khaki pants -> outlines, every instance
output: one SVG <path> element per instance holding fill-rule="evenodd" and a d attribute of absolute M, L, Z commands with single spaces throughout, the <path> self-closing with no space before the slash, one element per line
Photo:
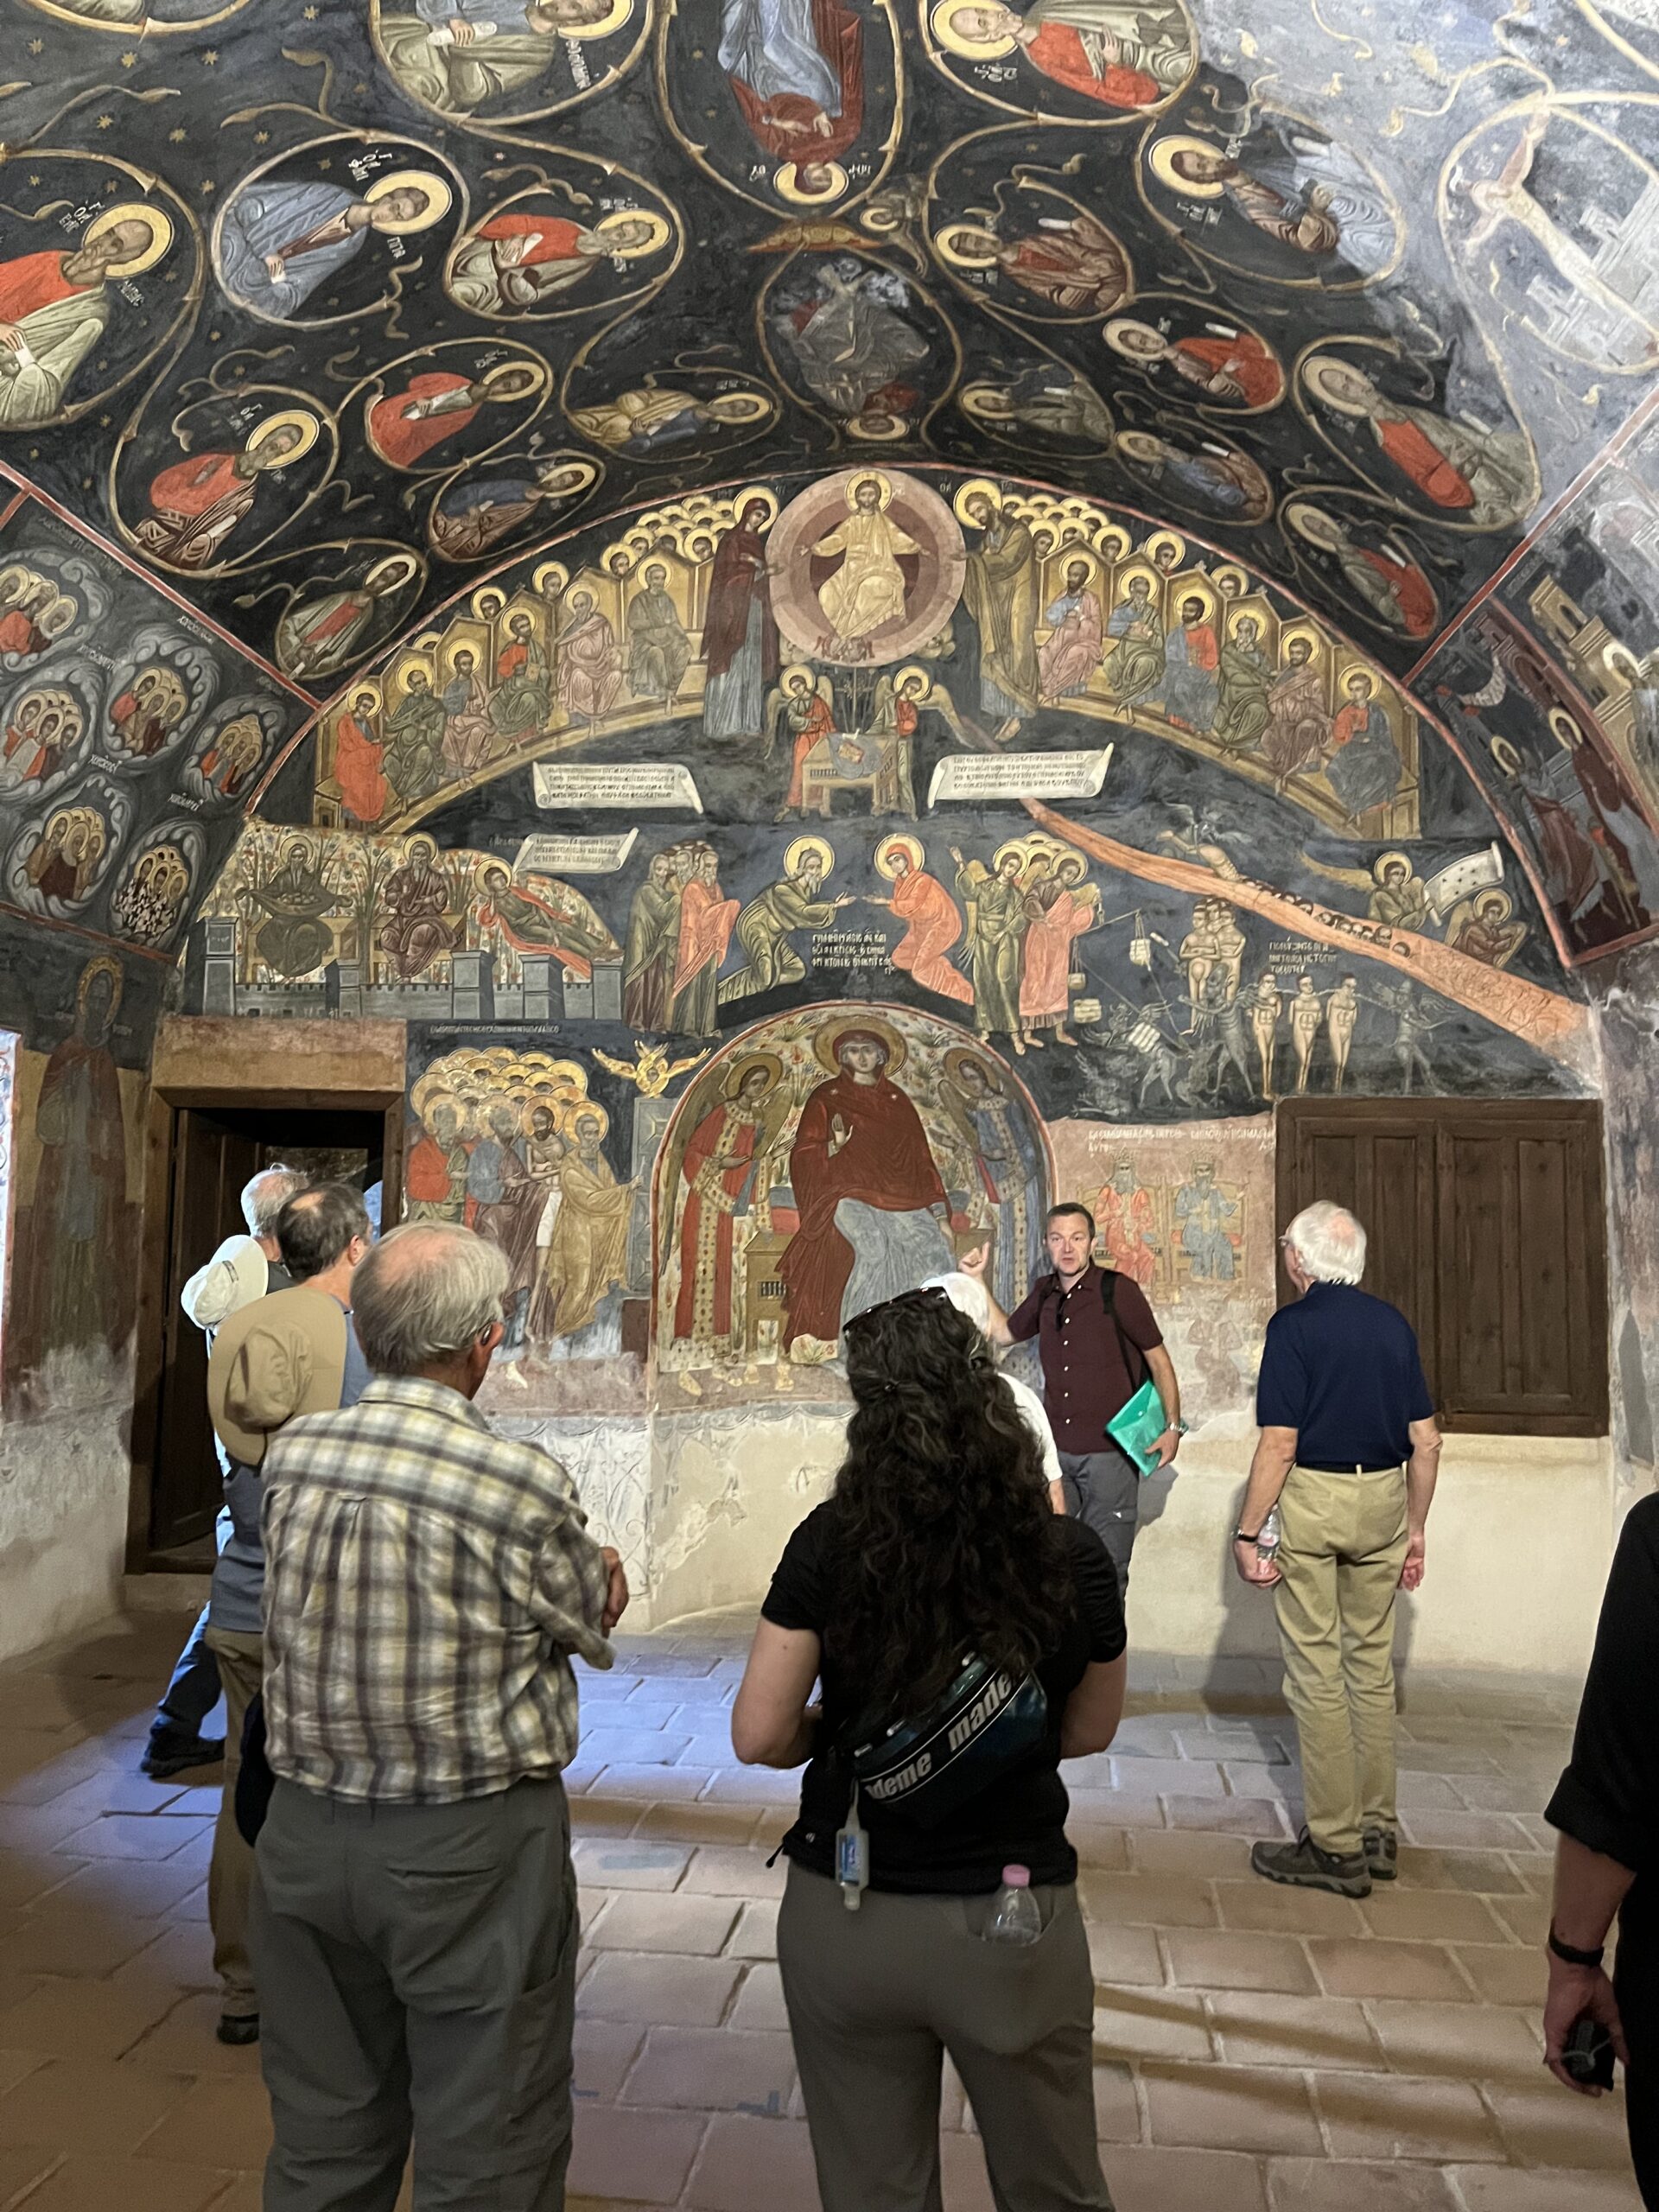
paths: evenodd
<path fill-rule="evenodd" d="M 1341 1857 L 1359 1853 L 1364 1829 L 1396 1827 L 1395 1723 L 1393 1637 L 1395 1605 L 1407 1546 L 1407 1491 L 1402 1469 L 1368 1474 L 1326 1474 L 1297 1466 L 1290 1472 L 1280 1501 L 1282 1531 L 1275 1599 L 1285 1669 L 1284 1692 L 1300 1735 L 1307 1832 L 1321 1849 Z"/>
<path fill-rule="evenodd" d="M 226 1704 L 227 1719 L 221 1804 L 215 1829 L 208 1878 L 209 1916 L 214 1941 L 214 1966 L 223 1984 L 222 2009 L 226 2017 L 254 2016 L 259 2010 L 248 1948 L 249 1897 L 254 1874 L 254 1855 L 237 1828 L 234 1808 L 244 1726 L 248 1708 L 263 1681 L 263 1640 L 261 1636 L 209 1627 L 205 1640 L 217 1657 Z"/>
<path fill-rule="evenodd" d="M 1097 2158 L 1092 2074 L 1093 1977 L 1075 1887 L 1035 1888 L 1045 1929 L 1035 1946 L 988 1945 L 982 1934 L 995 1902 L 993 1896 L 900 1895 L 867 1890 L 858 1912 L 847 1911 L 836 1883 L 791 1865 L 778 1928 L 779 1960 L 813 2147 L 823 2212 L 941 2212 L 940 2107 L 943 2053 L 948 2050 L 974 2107 L 997 2212 L 1112 2212 Z"/>

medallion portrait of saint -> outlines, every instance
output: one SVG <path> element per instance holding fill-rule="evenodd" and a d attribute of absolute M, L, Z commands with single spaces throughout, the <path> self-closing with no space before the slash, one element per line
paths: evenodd
<path fill-rule="evenodd" d="M 1219 523 L 1257 524 L 1272 513 L 1274 497 L 1270 482 L 1258 465 L 1243 451 L 1211 437 L 1186 446 L 1152 432 L 1126 429 L 1118 434 L 1114 450 L 1119 464 L 1141 489 L 1139 497 Z"/>
<path fill-rule="evenodd" d="M 1426 640 L 1436 633 L 1440 621 L 1438 596 L 1421 565 L 1396 534 L 1367 521 L 1350 521 L 1323 507 L 1293 500 L 1283 510 L 1282 519 L 1295 556 L 1319 575 L 1324 590 L 1361 617 L 1395 636 Z"/>
<path fill-rule="evenodd" d="M 398 256 L 387 250 L 393 243 L 430 232 L 448 214 L 454 188 L 438 169 L 412 167 L 386 169 L 359 189 L 324 178 L 267 174 L 242 185 L 227 201 L 214 228 L 213 253 L 219 281 L 229 297 L 265 320 L 330 322 L 374 310 L 388 302 Z M 296 171 L 316 161 L 308 149 L 288 157 Z"/>
<path fill-rule="evenodd" d="M 342 581 L 321 590 L 302 590 L 277 620 L 275 643 L 276 664 L 287 674 L 303 683 L 330 677 L 363 655 L 390 630 L 421 580 L 423 565 L 415 555 L 399 551 L 375 559 L 356 582 Z"/>
<path fill-rule="evenodd" d="M 26 250 L 0 257 L 0 430 L 40 427 L 79 412 L 111 387 L 111 371 L 119 360 L 124 376 L 156 340 L 142 334 L 129 292 L 136 281 L 155 268 L 174 250 L 177 227 L 173 215 L 160 205 L 133 199 L 105 207 L 72 242 L 32 226 L 10 244 L 28 242 Z M 85 365 L 97 349 L 105 364 L 86 373 Z"/>
<path fill-rule="evenodd" d="M 1153 0 L 1142 6 L 1128 0 L 1034 0 L 1021 10 L 996 0 L 938 0 L 924 16 L 929 50 L 935 65 L 974 97 L 1009 111 L 1071 123 L 1129 122 L 1169 103 L 1191 80 L 1198 64 L 1198 41 L 1192 22 L 1179 0 Z"/>
<path fill-rule="evenodd" d="M 391 75 L 410 99 L 447 118 L 480 118 L 499 124 L 529 120 L 569 108 L 623 74 L 637 57 L 645 35 L 647 11 L 632 0 L 376 0 L 372 19 L 377 41 Z"/>
<path fill-rule="evenodd" d="M 939 366 L 955 353 L 954 340 L 920 289 L 896 271 L 845 253 L 794 264 L 765 295 L 763 314 L 770 351 L 780 371 L 804 390 L 805 400 L 844 422 L 855 436 L 879 439 L 904 434 L 927 396 L 939 388 Z"/>
<path fill-rule="evenodd" d="M 1260 335 L 1225 319 L 1178 303 L 1155 322 L 1147 317 L 1153 302 L 1141 302 L 1136 315 L 1109 321 L 1103 334 L 1112 351 L 1166 394 L 1184 397 L 1208 407 L 1245 412 L 1263 412 L 1279 404 L 1286 391 L 1285 372 L 1274 352 Z"/>
<path fill-rule="evenodd" d="M 365 424 L 371 448 L 389 467 L 409 472 L 451 467 L 468 452 L 499 441 L 524 422 L 550 382 L 547 365 L 538 359 L 508 357 L 475 372 L 461 366 L 434 366 L 396 372 L 365 410 Z M 470 441 L 466 435 L 476 424 L 481 435 Z"/>
<path fill-rule="evenodd" d="M 947 269 L 969 279 L 969 289 L 985 290 L 1017 315 L 1034 320 L 1076 321 L 1114 312 L 1134 288 L 1128 257 L 1122 244 L 1096 216 L 1058 197 L 1007 210 L 995 224 L 951 219 L 941 223 L 932 237 L 935 253 Z"/>
<path fill-rule="evenodd" d="M 778 410 L 772 397 L 757 390 L 718 388 L 730 380 L 708 381 L 707 391 L 690 388 L 691 380 L 677 378 L 672 382 L 619 390 L 607 398 L 566 410 L 572 428 L 609 450 L 636 459 L 677 459 L 689 450 L 703 450 L 753 437 L 769 423 Z"/>
<path fill-rule="evenodd" d="M 1301 362 L 1300 398 L 1322 435 L 1403 512 L 1464 530 L 1491 531 L 1507 528 L 1524 517 L 1539 494 L 1539 475 L 1531 441 L 1519 427 L 1489 428 L 1414 398 L 1395 397 L 1388 386 L 1401 372 L 1386 356 L 1370 355 L 1363 365 L 1345 354 L 1319 351 Z"/>
<path fill-rule="evenodd" d="M 432 550 L 445 560 L 460 563 L 485 559 L 533 530 L 543 531 L 594 487 L 601 474 L 595 463 L 564 452 L 531 460 L 506 461 L 448 483 L 434 500 L 428 518 L 428 538 Z"/>
<path fill-rule="evenodd" d="M 1262 120 L 1236 149 L 1183 132 L 1150 133 L 1141 158 L 1141 192 L 1154 213 L 1203 257 L 1239 272 L 1283 284 L 1349 291 L 1376 282 L 1395 266 L 1404 241 L 1404 226 L 1385 188 L 1355 154 L 1310 124 L 1282 115 Z"/>
<path fill-rule="evenodd" d="M 303 408 L 289 408 L 267 414 L 237 447 L 194 451 L 151 476 L 146 493 L 149 512 L 132 527 L 132 539 L 149 558 L 175 571 L 208 574 L 226 564 L 226 548 L 233 537 L 257 543 L 279 524 L 284 504 L 291 510 L 301 496 L 284 473 L 302 462 L 317 444 L 323 427 L 316 415 Z M 265 497 L 263 532 L 258 517 L 245 530 L 259 501 L 263 482 L 275 486 Z M 229 548 L 232 563 L 242 545 Z"/>
<path fill-rule="evenodd" d="M 73 24 L 129 35 L 137 30 L 149 35 L 199 31 L 231 18 L 249 4 L 249 0 L 26 0 L 41 13 Z"/>
<path fill-rule="evenodd" d="M 444 287 L 454 303 L 471 314 L 493 319 L 543 316 L 617 304 L 660 280 L 671 269 L 677 230 L 666 213 L 645 207 L 613 210 L 591 223 L 572 219 L 565 202 L 539 192 L 517 195 L 460 237 L 445 265 Z"/>

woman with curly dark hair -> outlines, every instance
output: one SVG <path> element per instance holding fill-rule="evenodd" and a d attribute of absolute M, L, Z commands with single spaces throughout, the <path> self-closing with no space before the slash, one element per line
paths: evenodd
<path fill-rule="evenodd" d="M 795 1530 L 773 1578 L 733 1718 L 734 1748 L 745 1763 L 806 1767 L 800 1815 L 782 1845 L 791 1863 L 779 1929 L 779 1961 L 825 2212 L 938 2212 L 941 2056 L 948 2050 L 972 2101 L 997 2202 L 1025 2212 L 1110 2212 L 1096 2146 L 1091 2057 L 1093 1986 L 1058 1763 L 1108 1746 L 1122 1708 L 1125 1632 L 1116 1571 L 1096 1534 L 1051 1511 L 1039 1449 L 971 1321 L 935 1288 L 909 1293 L 849 1320 L 842 1338 L 855 1408 L 833 1495 Z M 1010 1888 L 1026 1890 L 1027 1904 L 1003 1913 Z"/>

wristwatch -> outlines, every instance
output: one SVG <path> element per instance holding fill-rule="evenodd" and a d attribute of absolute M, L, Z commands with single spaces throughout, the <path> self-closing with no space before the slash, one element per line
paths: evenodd
<path fill-rule="evenodd" d="M 1579 1968 L 1592 1970 L 1601 1967 L 1605 1955 L 1605 1945 L 1591 1949 L 1581 1949 L 1566 1944 L 1557 1935 L 1552 1924 L 1548 1936 L 1548 1948 L 1554 1955 L 1566 1963 Z"/>

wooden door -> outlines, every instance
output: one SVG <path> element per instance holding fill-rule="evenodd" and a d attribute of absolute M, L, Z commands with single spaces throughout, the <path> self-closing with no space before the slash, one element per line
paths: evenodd
<path fill-rule="evenodd" d="M 179 1302 L 182 1287 L 227 1235 L 244 1229 L 239 1193 L 260 1162 L 260 1147 L 255 1137 L 227 1128 L 210 1114 L 186 1108 L 177 1113 L 172 1167 L 166 1278 L 163 1292 L 163 1344 L 149 1536 L 152 1550 L 168 1551 L 210 1535 L 222 1497 L 221 1478 L 206 1403 L 207 1348 L 204 1333 L 184 1315 Z"/>

